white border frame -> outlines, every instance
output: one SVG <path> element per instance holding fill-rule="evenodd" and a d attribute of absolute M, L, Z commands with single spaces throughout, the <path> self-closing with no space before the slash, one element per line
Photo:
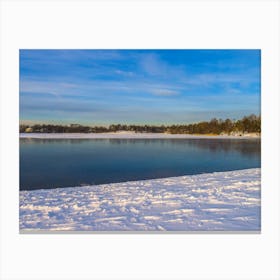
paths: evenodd
<path fill-rule="evenodd" d="M 186 1 L 144 1 L 108 1 L 93 1 L 1 0 L 1 7 L 1 128 L 1 191 L 0 195 L 1 225 L 0 229 L 1 237 L 0 279 L 187 279 L 280 279 L 279 269 L 280 257 L 279 250 L 280 224 L 279 209 L 279 172 L 280 168 L 279 159 L 280 128 L 279 117 L 279 49 L 279 2 L 275 0 L 216 1 L 212 0 Z M 119 48 L 183 48 L 187 49 L 208 48 L 230 49 L 235 48 L 262 49 L 262 233 L 258 235 L 223 234 L 183 235 L 120 235 L 19 235 L 18 226 L 18 50 L 26 48 Z"/>

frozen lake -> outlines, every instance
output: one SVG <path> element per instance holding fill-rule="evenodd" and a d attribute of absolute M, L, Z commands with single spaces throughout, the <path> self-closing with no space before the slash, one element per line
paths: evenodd
<path fill-rule="evenodd" d="M 93 185 L 169 177 L 245 169 L 250 168 L 259 168 L 261 163 L 261 139 L 35 139 L 21 138 L 20 143 L 20 190 L 28 190 L 78 186 L 88 184 Z"/>

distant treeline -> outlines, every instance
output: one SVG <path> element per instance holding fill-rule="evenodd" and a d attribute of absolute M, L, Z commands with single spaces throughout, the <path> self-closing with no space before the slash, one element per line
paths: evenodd
<path fill-rule="evenodd" d="M 159 126 L 153 125 L 135 125 L 113 124 L 108 127 L 100 126 L 93 126 L 93 127 L 76 124 L 64 125 L 36 124 L 31 126 L 25 125 L 20 125 L 20 132 L 32 133 L 101 133 L 108 132 L 129 131 L 139 133 L 159 133 L 182 134 L 226 134 L 230 135 L 233 134 L 256 133 L 261 133 L 261 117 L 253 114 L 244 117 L 240 120 L 235 120 L 227 119 L 225 120 L 213 118 L 210 122 L 205 121 L 192 124 L 168 125 L 163 125 Z"/>

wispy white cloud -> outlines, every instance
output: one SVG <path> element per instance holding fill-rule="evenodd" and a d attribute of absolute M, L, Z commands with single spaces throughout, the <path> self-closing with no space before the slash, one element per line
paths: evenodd
<path fill-rule="evenodd" d="M 158 89 L 152 89 L 151 91 L 154 95 L 161 96 L 171 96 L 177 95 L 181 94 L 177 91 L 168 89 L 160 88 L 156 88 Z"/>
<path fill-rule="evenodd" d="M 135 75 L 134 74 L 132 71 L 125 71 L 117 69 L 116 71 L 115 69 L 115 73 L 119 75 L 127 77 L 131 77 Z"/>
<path fill-rule="evenodd" d="M 140 56 L 139 64 L 140 64 L 142 71 L 143 71 L 149 75 L 161 75 L 164 71 L 165 73 L 166 64 L 165 64 L 159 60 L 157 56 L 151 53 L 149 54 L 147 54 Z"/>
<path fill-rule="evenodd" d="M 244 84 L 259 83 L 259 81 L 258 76 L 247 73 L 234 74 L 228 73 L 205 73 L 203 74 L 189 75 L 187 78 L 187 76 L 182 79 L 181 80 L 182 83 L 197 86 L 199 85 L 204 86 L 214 85 L 233 84 L 240 84 L 240 85 Z"/>
<path fill-rule="evenodd" d="M 159 96 L 171 96 L 180 94 L 180 86 L 167 83 L 153 82 L 149 81 L 145 82 L 133 81 L 106 81 L 98 80 L 79 82 L 72 82 L 46 81 L 40 81 L 28 80 L 26 79 L 20 82 L 20 92 L 23 93 L 25 92 L 37 94 L 49 94 L 57 97 L 60 96 L 74 96 L 78 94 L 80 97 L 87 96 L 94 97 L 96 93 L 98 95 L 105 93 L 109 93 L 112 95 L 120 93 L 125 94 L 133 95 L 138 94 L 149 94 Z"/>
<path fill-rule="evenodd" d="M 157 55 L 153 53 L 147 53 L 149 54 L 144 54 L 140 56 L 139 55 L 139 60 L 138 62 L 140 66 L 140 71 L 142 71 L 146 74 L 150 76 L 164 77 L 165 79 L 166 77 L 179 78 L 183 77 L 186 75 L 185 70 L 182 66 L 178 65 L 174 66 L 175 65 L 171 65 L 164 61 Z"/>

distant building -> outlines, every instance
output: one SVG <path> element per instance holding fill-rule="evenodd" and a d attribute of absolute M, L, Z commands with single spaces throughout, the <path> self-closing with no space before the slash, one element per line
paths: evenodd
<path fill-rule="evenodd" d="M 75 128 L 76 127 L 80 127 L 82 125 L 78 124 L 70 124 L 70 127 Z"/>
<path fill-rule="evenodd" d="M 33 129 L 30 127 L 29 127 L 24 130 L 26 131 L 24 132 L 29 133 L 33 132 Z"/>

